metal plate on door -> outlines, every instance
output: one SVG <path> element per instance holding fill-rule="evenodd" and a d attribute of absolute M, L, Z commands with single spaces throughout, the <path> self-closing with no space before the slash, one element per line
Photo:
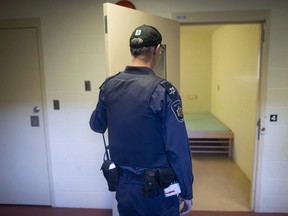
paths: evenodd
<path fill-rule="evenodd" d="M 39 116 L 31 116 L 31 126 L 34 127 L 39 127 L 40 126 L 39 121 Z"/>

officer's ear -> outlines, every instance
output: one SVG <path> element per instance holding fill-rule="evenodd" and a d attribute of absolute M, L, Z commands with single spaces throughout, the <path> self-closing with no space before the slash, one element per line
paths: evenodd
<path fill-rule="evenodd" d="M 160 54 L 161 48 L 161 44 L 157 44 L 159 45 L 156 45 L 154 51 L 154 55 L 158 54 L 159 56 Z"/>

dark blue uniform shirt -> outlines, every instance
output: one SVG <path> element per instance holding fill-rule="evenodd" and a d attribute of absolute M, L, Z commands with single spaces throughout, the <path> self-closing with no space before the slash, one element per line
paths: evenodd
<path fill-rule="evenodd" d="M 193 181 L 192 164 L 189 145 L 188 138 L 183 116 L 181 99 L 175 87 L 165 80 L 156 76 L 150 68 L 142 67 L 127 66 L 125 71 L 107 79 L 100 88 L 99 100 L 96 108 L 92 114 L 90 124 L 92 130 L 100 133 L 104 133 L 108 127 L 109 147 L 111 158 L 117 165 L 123 169 L 128 169 L 137 174 L 141 174 L 143 170 L 171 166 L 176 174 L 181 190 L 181 197 L 185 199 L 192 199 L 192 185 Z"/>

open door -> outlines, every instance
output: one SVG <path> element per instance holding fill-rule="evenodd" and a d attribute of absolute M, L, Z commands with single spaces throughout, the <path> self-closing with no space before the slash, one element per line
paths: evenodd
<path fill-rule="evenodd" d="M 162 44 L 166 46 L 166 51 L 164 59 L 160 59 L 159 64 L 153 69 L 159 76 L 166 77 L 166 79 L 173 83 L 178 90 L 180 89 L 180 45 L 179 47 L 180 39 L 180 25 L 178 21 L 173 20 L 149 14 L 143 12 L 109 3 L 105 3 L 104 6 L 105 34 L 105 43 L 107 75 L 110 76 L 124 70 L 125 67 L 131 63 L 131 59 L 129 47 L 129 38 L 134 29 L 139 26 L 145 24 L 156 27 L 162 35 Z M 113 202 L 113 216 L 117 216 L 119 215 L 117 210 L 116 199 Z"/>
<path fill-rule="evenodd" d="M 131 64 L 131 58 L 129 48 L 129 38 L 134 29 L 139 26 L 145 24 L 156 27 L 162 35 L 162 44 L 166 46 L 166 52 L 163 59 L 160 60 L 153 70 L 160 76 L 164 77 L 175 85 L 178 90 L 180 89 L 180 45 L 179 47 L 180 39 L 180 25 L 178 21 L 157 16 L 121 6 L 110 3 L 105 3 L 104 6 L 105 34 L 106 64 L 109 76 L 113 75 L 124 70 L 125 66 Z"/>

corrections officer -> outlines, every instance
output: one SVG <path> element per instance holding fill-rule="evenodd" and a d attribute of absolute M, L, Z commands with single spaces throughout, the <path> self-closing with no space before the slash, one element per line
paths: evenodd
<path fill-rule="evenodd" d="M 193 179 L 191 158 L 188 139 L 182 111 L 181 99 L 175 87 L 167 81 L 155 75 L 153 69 L 161 52 L 161 47 L 162 36 L 156 28 L 148 25 L 143 25 L 136 28 L 131 35 L 129 42 L 132 59 L 131 65 L 127 66 L 124 71 L 106 79 L 100 88 L 99 100 L 90 120 L 90 126 L 95 132 L 104 133 L 108 127 L 109 149 L 111 158 L 119 169 L 120 177 L 116 190 L 117 205 L 120 216 L 152 216 L 161 215 L 174 216 L 189 213 L 192 207 L 192 187 Z M 173 188 L 164 191 L 159 185 L 159 177 L 156 170 L 169 167 L 175 172 L 177 183 L 173 182 Z M 184 207 L 179 211 L 179 202 L 184 202 Z"/>

